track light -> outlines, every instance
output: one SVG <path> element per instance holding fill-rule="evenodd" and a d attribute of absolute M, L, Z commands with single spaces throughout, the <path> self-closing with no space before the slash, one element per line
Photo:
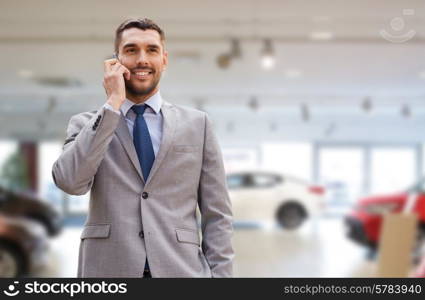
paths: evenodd
<path fill-rule="evenodd" d="M 231 57 L 229 53 L 224 53 L 222 54 L 221 54 L 217 57 L 216 62 L 219 68 L 222 69 L 227 69 L 230 65 L 231 61 Z"/>
<path fill-rule="evenodd" d="M 232 58 L 241 58 L 242 56 L 242 52 L 240 47 L 240 43 L 238 39 L 234 38 L 231 41 L 231 49 L 230 54 Z"/>
<path fill-rule="evenodd" d="M 252 96 L 248 104 L 248 105 L 253 111 L 257 111 L 259 107 L 258 99 L 254 96 Z"/>
<path fill-rule="evenodd" d="M 404 118 L 410 118 L 411 116 L 411 110 L 409 106 L 410 105 L 404 104 L 401 109 L 401 113 Z"/>
<path fill-rule="evenodd" d="M 216 60 L 217 65 L 222 69 L 227 69 L 231 64 L 232 60 L 236 58 L 240 58 L 242 56 L 242 52 L 240 47 L 240 43 L 238 39 L 234 38 L 230 40 L 231 44 L 230 52 L 226 52 L 219 55 Z"/>
<path fill-rule="evenodd" d="M 278 127 L 277 123 L 273 121 L 273 122 L 270 123 L 269 128 L 271 132 L 273 132 L 277 131 Z"/>
<path fill-rule="evenodd" d="M 269 39 L 265 39 L 263 49 L 261 53 L 261 66 L 266 70 L 270 70 L 274 68 L 275 64 L 275 56 L 274 51 L 271 40 Z"/>
<path fill-rule="evenodd" d="M 363 101 L 361 106 L 363 111 L 367 113 L 370 113 L 372 109 L 372 101 L 370 97 L 365 97 Z"/>
<path fill-rule="evenodd" d="M 310 112 L 309 107 L 305 104 L 301 104 L 301 115 L 302 119 L 304 122 L 308 122 L 310 119 Z"/>

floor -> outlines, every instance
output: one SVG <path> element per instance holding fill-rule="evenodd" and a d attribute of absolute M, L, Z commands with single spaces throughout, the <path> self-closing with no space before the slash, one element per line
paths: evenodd
<path fill-rule="evenodd" d="M 375 275 L 376 262 L 367 260 L 365 249 L 348 240 L 345 236 L 342 218 L 330 217 L 307 222 L 301 229 L 294 231 L 286 231 L 269 224 L 235 224 L 235 230 L 233 238 L 233 243 L 235 251 L 234 276 L 239 277 L 370 277 Z M 61 235 L 51 241 L 48 257 L 48 264 L 33 276 L 48 277 L 75 277 L 77 268 L 79 238 L 82 228 L 81 226 L 67 226 Z"/>

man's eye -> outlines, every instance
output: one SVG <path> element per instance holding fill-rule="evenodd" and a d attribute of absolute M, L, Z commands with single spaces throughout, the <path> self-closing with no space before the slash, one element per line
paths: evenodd
<path fill-rule="evenodd" d="M 135 51 L 135 49 L 130 48 L 129 50 L 128 48 L 126 52 L 129 53 L 134 53 Z"/>
<path fill-rule="evenodd" d="M 157 49 L 156 48 L 152 48 L 148 50 L 151 52 L 157 52 Z"/>

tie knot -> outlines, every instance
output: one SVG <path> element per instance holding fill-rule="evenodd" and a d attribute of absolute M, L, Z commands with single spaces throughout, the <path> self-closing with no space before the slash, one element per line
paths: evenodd
<path fill-rule="evenodd" d="M 132 106 L 132 110 L 138 115 L 143 115 L 144 112 L 147 106 L 148 105 L 143 104 L 145 105 L 134 105 Z"/>

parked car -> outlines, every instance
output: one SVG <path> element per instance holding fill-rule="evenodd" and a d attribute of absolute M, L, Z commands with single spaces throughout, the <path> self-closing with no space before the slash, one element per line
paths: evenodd
<path fill-rule="evenodd" d="M 376 249 L 379 241 L 383 215 L 387 213 L 399 213 L 403 211 L 406 205 L 411 205 L 411 212 L 416 213 L 418 217 L 418 242 L 423 241 L 425 236 L 425 178 L 424 178 L 405 191 L 390 195 L 372 196 L 360 199 L 354 208 L 345 218 L 345 222 L 347 229 L 347 234 L 349 238 L 358 243 L 367 247 L 372 250 Z M 413 199 L 413 203 L 409 202 Z"/>
<path fill-rule="evenodd" d="M 62 230 L 62 219 L 59 213 L 47 202 L 30 195 L 5 189 L 6 188 L 0 186 L 0 213 L 9 216 L 26 217 L 42 224 L 46 229 L 50 237 L 51 236 L 55 236 Z"/>
<path fill-rule="evenodd" d="M 22 217 L 9 217 L 4 215 L 0 215 L 0 277 L 5 278 L 20 277 L 30 273 L 45 265 L 47 261 L 46 253 L 48 248 L 47 236 L 45 228 L 38 222 Z"/>
<path fill-rule="evenodd" d="M 316 215 L 320 212 L 324 205 L 324 188 L 310 184 L 305 181 L 286 175 L 275 172 L 267 171 L 242 171 L 227 173 L 227 183 L 230 197 L 232 202 L 234 221 L 277 221 L 283 228 L 290 229 L 295 229 L 301 226 L 308 217 Z"/>

